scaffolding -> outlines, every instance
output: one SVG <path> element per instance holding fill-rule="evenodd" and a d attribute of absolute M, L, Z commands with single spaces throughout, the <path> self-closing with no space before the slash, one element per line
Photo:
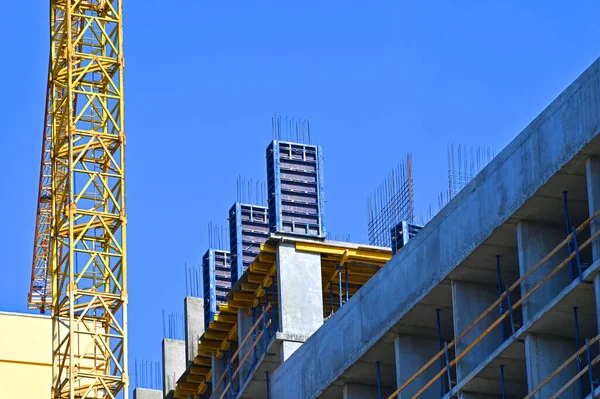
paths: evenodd
<path fill-rule="evenodd" d="M 368 223 L 368 234 L 369 244 L 391 248 L 392 246 L 392 237 L 391 232 L 400 222 L 405 221 L 410 224 L 414 224 L 414 185 L 412 175 L 412 155 L 407 153 L 406 160 L 401 161 L 367 201 Z"/>

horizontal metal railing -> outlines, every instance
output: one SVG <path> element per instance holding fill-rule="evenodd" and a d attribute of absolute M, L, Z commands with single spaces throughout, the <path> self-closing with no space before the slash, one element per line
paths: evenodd
<path fill-rule="evenodd" d="M 267 341 L 275 336 L 274 332 L 270 334 L 271 327 L 275 325 L 274 319 L 273 304 L 269 303 L 267 306 L 262 308 L 262 313 L 256 320 L 251 328 L 228 361 L 227 365 L 224 369 L 220 378 L 217 383 L 212 389 L 212 393 L 209 399 L 222 399 L 228 397 L 232 399 L 235 395 L 233 391 L 234 386 L 233 381 L 240 376 L 241 369 L 248 361 L 253 353 L 256 355 L 257 345 L 262 344 L 262 350 L 266 353 Z M 240 360 L 240 353 L 252 338 L 252 344 L 247 348 L 244 356 Z M 237 368 L 233 369 L 235 360 L 238 360 Z M 226 381 L 227 381 L 221 392 L 219 393 L 221 386 Z M 240 387 L 243 382 L 240 378 Z"/>
<path fill-rule="evenodd" d="M 593 399 L 594 388 L 595 390 L 593 376 L 591 375 L 592 367 L 600 362 L 600 354 L 592 360 L 590 353 L 590 346 L 600 340 L 600 335 L 598 335 L 590 340 L 586 340 L 586 345 L 579 349 L 551 374 L 546 378 L 533 390 L 523 399 L 530 399 L 575 360 L 579 361 L 579 357 L 583 354 L 586 353 L 587 364 L 584 368 L 580 369 L 576 375 L 571 379 L 549 399 L 556 399 L 561 395 L 585 374 L 588 373 L 590 376 L 590 387 Z"/>
<path fill-rule="evenodd" d="M 510 317 L 512 332 L 514 334 L 513 312 L 519 308 L 523 303 L 551 278 L 572 261 L 576 259 L 579 272 L 579 279 L 582 280 L 582 267 L 579 256 L 581 250 L 589 246 L 600 234 L 600 229 L 592 234 L 584 243 L 578 246 L 577 237 L 594 219 L 600 215 L 600 210 L 598 210 L 577 228 L 572 228 L 571 233 L 559 244 L 519 279 L 504 291 L 495 302 L 491 305 L 451 342 L 445 344 L 445 348 L 441 350 L 393 393 L 387 399 L 394 399 L 430 367 L 440 359 L 444 358 L 447 364 L 414 395 L 412 399 L 417 398 L 421 395 L 445 374 L 450 378 L 450 369 L 455 366 L 463 357 L 506 319 Z M 532 287 L 529 291 L 513 304 L 510 303 L 510 293 L 517 289 L 527 279 L 549 260 L 568 244 L 572 244 L 574 250 L 570 252 L 569 256 Z M 507 309 L 481 334 L 475 339 L 451 361 L 448 360 L 448 351 L 456 346 L 457 342 L 463 338 L 486 317 L 498 309 L 505 299 L 508 303 Z M 452 388 L 452 382 L 448 381 L 450 392 Z"/>

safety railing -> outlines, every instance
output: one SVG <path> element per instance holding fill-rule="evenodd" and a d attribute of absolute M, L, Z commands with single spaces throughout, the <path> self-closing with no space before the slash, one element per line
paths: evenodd
<path fill-rule="evenodd" d="M 256 319 L 256 312 L 257 308 L 253 308 L 253 318 L 254 322 L 251 328 L 244 338 L 239 344 L 237 350 L 231 355 L 231 346 L 228 358 L 223 354 L 225 363 L 223 368 L 221 377 L 213 388 L 209 399 L 233 399 L 237 396 L 236 385 L 240 388 L 249 376 L 250 376 L 260 357 L 267 352 L 268 346 L 271 340 L 275 336 L 277 321 L 273 303 L 268 303 L 267 306 L 263 306 L 260 316 Z M 252 358 L 252 363 L 245 376 L 242 376 L 242 369 Z M 243 352 L 243 357 L 239 357 Z"/>
<path fill-rule="evenodd" d="M 579 381 L 580 385 L 580 396 L 583 397 L 583 376 L 587 373 L 589 379 L 591 398 L 596 398 L 594 392 L 597 386 L 593 377 L 592 368 L 600 362 L 600 354 L 593 359 L 591 357 L 590 346 L 600 340 L 600 334 L 590 340 L 586 339 L 585 346 L 582 347 L 570 357 L 560 366 L 527 395 L 524 399 L 530 399 L 559 374 L 565 370 L 573 361 L 577 360 L 578 369 L 578 373 L 553 395 L 549 399 L 555 399 L 559 397 L 576 382 Z M 580 357 L 585 353 L 586 359 L 586 366 L 581 369 Z"/>
<path fill-rule="evenodd" d="M 441 367 L 440 371 L 413 395 L 412 399 L 419 397 L 446 374 L 449 392 L 453 387 L 450 370 L 480 342 L 491 332 L 508 318 L 511 326 L 511 335 L 515 334 L 515 327 L 513 313 L 530 297 L 541 287 L 568 264 L 575 260 L 578 272 L 578 278 L 583 282 L 583 272 L 585 268 L 582 264 L 580 258 L 580 251 L 589 246 L 600 234 L 600 229 L 592 234 L 580 246 L 576 238 L 600 214 L 600 210 L 598 210 L 577 228 L 572 227 L 571 232 L 567 237 L 512 285 L 508 286 L 495 302 L 491 305 L 451 342 L 443 344 L 445 348 L 441 350 L 430 360 L 388 397 L 388 399 L 394 399 L 440 359 L 445 360 L 445 366 Z M 553 269 L 540 281 L 535 284 L 532 288 L 513 304 L 509 294 L 519 288 L 523 282 L 527 279 L 556 254 L 566 246 L 569 252 L 569 256 Z M 450 361 L 449 351 L 475 327 L 489 315 L 498 310 L 499 306 L 503 304 L 506 299 L 507 307 L 502 310 L 502 314 L 481 334 L 468 345 Z"/>

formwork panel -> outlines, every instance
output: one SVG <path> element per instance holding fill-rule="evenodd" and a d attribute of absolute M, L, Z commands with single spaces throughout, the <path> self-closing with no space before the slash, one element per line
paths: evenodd
<path fill-rule="evenodd" d="M 209 248 L 203 257 L 202 271 L 203 270 L 205 327 L 208 328 L 209 323 L 214 320 L 215 313 L 218 313 L 219 305 L 226 302 L 226 297 L 231 288 L 231 268 L 230 255 L 229 251 L 218 250 Z"/>
<path fill-rule="evenodd" d="M 403 246 L 407 244 L 409 240 L 413 238 L 423 227 L 419 225 L 409 223 L 406 221 L 402 221 L 394 227 L 391 232 L 392 250 L 392 254 L 395 255 Z"/>
<path fill-rule="evenodd" d="M 231 285 L 233 286 L 247 268 L 254 260 L 260 251 L 260 245 L 266 241 L 269 235 L 269 229 L 267 213 L 267 207 L 236 202 L 231 208 L 229 212 L 230 247 L 231 251 Z"/>
<path fill-rule="evenodd" d="M 268 207 L 269 227 L 271 232 L 280 232 L 319 237 L 325 237 L 326 233 L 323 222 L 324 208 L 322 163 L 322 150 L 320 146 L 278 141 L 274 140 L 268 147 L 266 152 L 268 183 Z"/>

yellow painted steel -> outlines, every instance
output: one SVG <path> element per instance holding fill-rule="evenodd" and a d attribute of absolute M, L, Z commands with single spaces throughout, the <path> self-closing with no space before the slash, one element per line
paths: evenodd
<path fill-rule="evenodd" d="M 192 364 L 206 366 L 210 370 L 200 369 L 193 373 L 190 365 L 177 385 L 175 398 L 184 398 L 188 395 L 196 397 L 207 392 L 212 373 L 210 366 L 212 352 L 219 359 L 223 356 L 223 352 L 228 350 L 231 343 L 237 341 L 237 318 L 234 313 L 238 311 L 250 311 L 252 307 L 264 305 L 266 292 L 270 290 L 277 272 L 276 257 L 276 247 L 270 241 L 261 245 L 259 254 L 240 280 L 238 291 L 233 290 L 228 296 L 227 302 L 219 306 L 219 311 L 200 340 L 198 355 Z M 329 281 L 337 281 L 339 271 L 337 267 L 347 265 L 350 273 L 349 283 L 362 286 L 392 257 L 391 250 L 387 248 L 349 244 L 345 245 L 338 243 L 309 241 L 299 239 L 294 240 L 297 251 L 317 253 L 321 255 L 321 264 L 323 279 L 323 292 L 329 296 Z M 349 288 L 350 296 L 355 294 L 358 288 Z M 332 290 L 336 296 L 340 293 L 337 285 Z M 325 310 L 330 310 L 325 303 Z"/>
<path fill-rule="evenodd" d="M 52 398 L 128 398 L 127 349 L 127 313 L 125 172 L 124 168 L 125 144 L 123 92 L 123 69 L 122 0 L 50 0 L 51 45 L 37 220 L 29 306 L 43 311 L 51 307 L 53 324 L 53 363 Z M 52 279 L 52 285 L 47 284 L 50 275 Z"/>

